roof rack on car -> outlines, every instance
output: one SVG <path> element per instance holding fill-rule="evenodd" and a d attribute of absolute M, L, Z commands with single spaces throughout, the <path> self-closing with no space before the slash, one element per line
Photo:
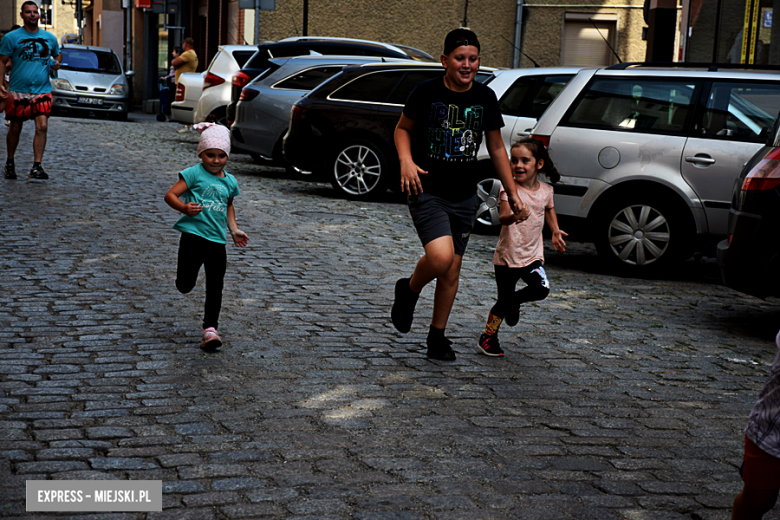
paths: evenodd
<path fill-rule="evenodd" d="M 714 63 L 692 62 L 629 62 L 612 65 L 605 68 L 611 70 L 624 70 L 630 68 L 640 67 L 657 68 L 703 68 L 710 72 L 714 72 L 720 69 L 736 69 L 759 70 L 780 70 L 780 65 L 751 64 L 733 63 Z"/>

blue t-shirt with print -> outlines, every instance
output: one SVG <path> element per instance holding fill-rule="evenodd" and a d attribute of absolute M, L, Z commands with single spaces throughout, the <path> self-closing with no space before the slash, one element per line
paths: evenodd
<path fill-rule="evenodd" d="M 185 193 L 185 203 L 196 202 L 202 207 L 202 211 L 195 217 L 183 215 L 172 228 L 179 231 L 194 234 L 213 242 L 226 244 L 227 222 L 227 209 L 229 200 L 240 194 L 237 181 L 233 176 L 224 171 L 226 177 L 218 177 L 210 173 L 200 163 L 179 173 L 180 178 L 186 182 L 188 189 Z"/>
<path fill-rule="evenodd" d="M 9 90 L 22 93 L 40 94 L 49 93 L 52 89 L 49 79 L 49 61 L 60 54 L 60 49 L 56 36 L 40 28 L 34 33 L 29 32 L 22 27 L 10 32 L 3 37 L 0 46 L 0 55 L 11 57 L 12 65 L 9 86 Z"/>

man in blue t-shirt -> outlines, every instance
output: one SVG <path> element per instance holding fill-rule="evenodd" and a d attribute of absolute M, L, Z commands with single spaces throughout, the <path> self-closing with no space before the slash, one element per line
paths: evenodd
<path fill-rule="evenodd" d="M 5 77 L 7 63 L 10 59 L 13 65 L 8 88 L 0 84 L 0 98 L 6 98 L 6 115 L 10 122 L 10 127 L 6 138 L 8 154 L 4 169 L 5 179 L 16 179 L 14 156 L 18 145 L 24 120 L 35 120 L 35 133 L 33 142 L 34 162 L 29 177 L 37 179 L 49 179 L 41 164 L 47 139 L 48 118 L 51 112 L 52 101 L 50 78 L 50 70 L 59 70 L 62 58 L 58 42 L 54 35 L 38 27 L 38 23 L 40 16 L 37 4 L 31 0 L 23 2 L 21 9 L 22 27 L 5 35 L 0 43 L 0 78 Z"/>

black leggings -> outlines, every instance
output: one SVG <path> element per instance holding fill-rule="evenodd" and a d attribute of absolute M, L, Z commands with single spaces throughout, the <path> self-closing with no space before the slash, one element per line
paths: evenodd
<path fill-rule="evenodd" d="M 205 311 L 203 325 L 204 329 L 211 327 L 217 328 L 220 313 L 224 278 L 226 271 L 226 248 L 224 244 L 213 242 L 199 236 L 182 232 L 178 256 L 176 286 L 179 291 L 184 294 L 189 293 L 195 286 L 201 265 L 205 267 L 206 281 L 206 288 Z"/>
<path fill-rule="evenodd" d="M 509 313 L 518 310 L 520 305 L 526 302 L 544 300 L 550 292 L 546 274 L 540 261 L 536 261 L 526 267 L 515 268 L 504 265 L 494 265 L 498 292 L 498 299 L 490 311 L 493 315 L 502 319 Z M 528 285 L 526 287 L 515 292 L 515 286 L 520 278 Z"/>

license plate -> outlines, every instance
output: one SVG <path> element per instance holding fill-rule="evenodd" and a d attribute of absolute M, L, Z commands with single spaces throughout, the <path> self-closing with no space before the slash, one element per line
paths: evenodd
<path fill-rule="evenodd" d="M 80 97 L 78 97 L 77 100 L 78 103 L 83 104 L 102 105 L 104 100 L 100 98 Z"/>

